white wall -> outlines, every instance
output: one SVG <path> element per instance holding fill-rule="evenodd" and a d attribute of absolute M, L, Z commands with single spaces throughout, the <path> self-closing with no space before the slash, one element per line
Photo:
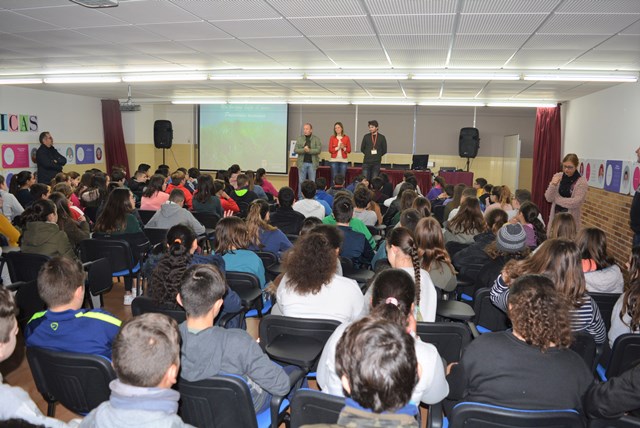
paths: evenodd
<path fill-rule="evenodd" d="M 38 132 L 0 132 L 0 143 L 38 143 L 38 134 L 43 131 L 50 131 L 56 142 L 62 144 L 100 144 L 104 142 L 103 134 L 101 101 L 95 98 L 7 86 L 0 86 L 0 113 L 37 115 L 38 119 Z"/>
<path fill-rule="evenodd" d="M 629 83 L 619 85 L 563 104 L 563 154 L 570 153 L 575 153 L 581 158 L 620 160 L 636 160 L 634 152 L 640 145 L 640 134 L 639 130 L 640 116 L 640 83 Z"/>

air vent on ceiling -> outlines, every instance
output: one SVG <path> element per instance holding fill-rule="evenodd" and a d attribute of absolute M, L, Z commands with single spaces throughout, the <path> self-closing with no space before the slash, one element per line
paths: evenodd
<path fill-rule="evenodd" d="M 117 7 L 119 0 L 70 0 L 70 1 L 89 8 L 100 8 Z"/>

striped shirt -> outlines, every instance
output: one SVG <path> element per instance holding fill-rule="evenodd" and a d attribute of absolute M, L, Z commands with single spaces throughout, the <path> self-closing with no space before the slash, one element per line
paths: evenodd
<path fill-rule="evenodd" d="M 572 331 L 585 331 L 593 336 L 597 344 L 603 344 L 606 339 L 606 328 L 598 307 L 594 300 L 587 293 L 579 301 L 580 307 L 570 309 Z M 509 290 L 508 286 L 505 284 L 501 273 L 492 286 L 490 297 L 493 304 L 506 313 L 508 304 Z"/>

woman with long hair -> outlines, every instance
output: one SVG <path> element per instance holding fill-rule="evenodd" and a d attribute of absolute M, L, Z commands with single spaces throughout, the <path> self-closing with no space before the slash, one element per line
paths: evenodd
<path fill-rule="evenodd" d="M 203 174 L 199 176 L 196 189 L 193 199 L 193 210 L 199 212 L 205 212 L 215 214 L 221 218 L 224 214 L 220 199 L 215 193 L 214 180 L 212 176 L 208 174 Z"/>
<path fill-rule="evenodd" d="M 401 227 L 396 227 L 387 236 L 386 243 L 387 257 L 391 266 L 395 268 L 401 269 L 413 275 L 416 290 L 415 311 L 415 317 L 417 321 L 434 322 L 436 314 L 437 294 L 435 287 L 427 271 L 421 268 L 421 261 L 418 254 L 418 250 L 411 233 L 407 228 Z"/>
<path fill-rule="evenodd" d="M 49 200 L 55 204 L 58 217 L 57 222 L 59 229 L 65 232 L 72 246 L 76 247 L 80 241 L 90 238 L 90 228 L 88 222 L 81 216 L 82 220 L 76 220 L 72 217 L 70 207 L 69 208 L 70 202 L 64 194 L 59 192 L 54 192 L 49 195 Z"/>
<path fill-rule="evenodd" d="M 349 137 L 344 132 L 344 128 L 341 122 L 335 122 L 333 130 L 333 134 L 329 140 L 329 146 L 328 150 L 331 155 L 330 163 L 331 171 L 331 187 L 334 183 L 334 179 L 336 175 L 340 174 L 346 177 L 348 161 L 348 154 L 351 153 L 351 145 Z"/>
<path fill-rule="evenodd" d="M 303 318 L 333 319 L 342 322 L 350 322 L 360 317 L 364 311 L 365 299 L 357 283 L 353 280 L 337 275 L 336 270 L 338 261 L 337 256 L 339 249 L 335 249 L 328 238 L 323 234 L 312 231 L 297 239 L 294 246 L 284 255 L 283 267 L 284 275 L 277 289 L 277 310 L 284 316 Z"/>
<path fill-rule="evenodd" d="M 71 187 L 68 183 L 63 182 L 55 185 L 51 190 L 52 193 L 57 192 L 61 193 L 68 199 L 69 203 L 69 212 L 73 220 L 77 221 L 84 217 L 84 213 L 82 209 L 79 205 L 75 205 L 70 199 L 74 197 L 77 202 L 78 200 Z"/>
<path fill-rule="evenodd" d="M 613 258 L 607 252 L 607 241 L 605 232 L 599 228 L 591 227 L 580 229 L 576 241 L 582 254 L 582 265 L 586 283 L 586 288 L 588 292 L 604 293 L 622 293 L 624 290 L 624 279 L 621 271 Z"/>
<path fill-rule="evenodd" d="M 150 210 L 155 211 L 159 210 L 162 205 L 167 202 L 169 198 L 169 194 L 165 192 L 166 186 L 166 178 L 160 174 L 154 174 L 150 179 L 142 193 L 140 208 L 142 210 Z"/>
<path fill-rule="evenodd" d="M 558 290 L 570 303 L 571 327 L 572 331 L 585 331 L 593 336 L 597 344 L 602 344 L 606 339 L 606 328 L 596 303 L 586 292 L 584 275 L 582 270 L 581 255 L 579 248 L 575 243 L 564 239 L 546 240 L 531 257 L 521 261 L 513 260 L 507 263 L 493 285 L 491 292 L 491 300 L 495 306 L 506 312 L 509 295 L 509 286 L 516 278 L 528 274 L 542 274 L 547 276 L 551 279 Z"/>
<path fill-rule="evenodd" d="M 416 296 L 412 276 L 403 269 L 388 269 L 376 275 L 371 286 L 371 309 L 370 316 L 380 319 L 391 321 L 404 328 L 414 339 L 416 355 L 422 370 L 422 375 L 411 396 L 411 402 L 415 403 L 422 402 L 426 404 L 433 404 L 441 401 L 448 395 L 449 389 L 445 376 L 443 361 L 434 345 L 422 342 L 416 335 L 416 320 L 414 316 L 414 308 Z M 340 396 L 344 395 L 341 381 L 336 372 L 335 363 L 335 357 L 337 344 L 350 323 L 343 323 L 334 332 L 328 340 L 318 363 L 317 376 L 318 385 L 327 393 Z"/>
<path fill-rule="evenodd" d="M 421 267 L 428 272 L 435 286 L 447 292 L 453 291 L 457 287 L 456 272 L 444 243 L 444 239 L 441 226 L 435 218 L 431 217 L 419 219 L 414 234 L 419 256 L 421 260 Z"/>
<path fill-rule="evenodd" d="M 518 212 L 514 218 L 514 221 L 519 223 L 523 226 L 527 236 L 527 245 L 533 249 L 542 244 L 547 238 L 546 231 L 544 225 L 539 218 L 540 213 L 538 207 L 533 202 L 527 201 L 522 204 Z"/>
<path fill-rule="evenodd" d="M 32 172 L 24 170 L 13 176 L 10 183 L 9 192 L 14 195 L 20 204 L 25 208 L 34 200 L 30 192 L 30 187 L 36 183 L 36 177 Z"/>
<path fill-rule="evenodd" d="M 468 197 L 461 204 L 458 212 L 452 220 L 445 222 L 444 237 L 445 243 L 450 242 L 455 242 L 463 244 L 473 244 L 475 236 L 485 231 L 487 227 L 478 199 L 473 197 Z"/>
<path fill-rule="evenodd" d="M 628 333 L 636 333 L 640 332 L 640 246 L 633 247 L 627 267 L 629 274 L 629 284 L 627 289 L 618 299 L 613 309 L 611 319 L 611 325 L 608 333 L 609 343 L 612 348 L 615 341 L 620 335 Z"/>
<path fill-rule="evenodd" d="M 37 200 L 17 218 L 18 225 L 23 227 L 20 242 L 21 251 L 25 253 L 45 255 L 50 257 L 63 256 L 73 258 L 75 257 L 72 246 L 65 232 L 61 231 L 57 224 L 58 217 L 56 206 L 53 202 L 47 199 Z"/>
<path fill-rule="evenodd" d="M 266 286 L 265 270 L 262 260 L 252 251 L 248 249 L 250 243 L 248 230 L 244 221 L 237 217 L 223 217 L 217 224 L 215 230 L 215 253 L 221 255 L 224 260 L 227 271 L 235 271 L 251 273 L 257 276 L 262 289 Z"/>
<path fill-rule="evenodd" d="M 266 172 L 264 168 L 259 168 L 256 170 L 255 183 L 259 185 L 263 188 L 265 192 L 273 196 L 273 198 L 278 198 L 278 191 L 272 183 L 267 180 L 266 176 Z"/>
<path fill-rule="evenodd" d="M 249 181 L 248 190 L 253 191 L 259 198 L 264 200 L 268 200 L 268 196 L 264 190 L 260 185 L 255 182 L 255 172 L 251 170 L 248 170 L 244 172 Z"/>
<path fill-rule="evenodd" d="M 549 239 L 562 238 L 574 240 L 577 234 L 577 227 L 573 215 L 567 212 L 557 213 L 552 219 L 549 226 L 547 238 Z"/>
<path fill-rule="evenodd" d="M 569 312 L 566 296 L 554 286 L 554 282 L 544 275 L 523 275 L 511 284 L 507 310 L 513 326 L 511 330 L 483 334 L 468 345 L 459 363 L 453 366 L 447 378 L 451 391 L 449 398 L 453 400 L 470 401 L 512 408 L 536 410 L 565 409 L 582 409 L 582 397 L 593 381 L 593 375 L 579 355 L 569 349 L 571 343 L 573 318 Z"/>
<path fill-rule="evenodd" d="M 284 233 L 277 228 L 269 224 L 269 205 L 265 200 L 257 199 L 252 202 L 250 206 L 249 212 L 245 221 L 247 226 L 250 243 L 249 249 L 256 251 L 264 251 L 272 253 L 279 257 L 287 250 L 293 246 Z"/>
<path fill-rule="evenodd" d="M 451 213 L 454 209 L 459 208 L 462 201 L 462 195 L 467 185 L 461 183 L 454 186 L 453 197 L 449 202 L 445 202 L 445 208 L 443 218 L 445 219 L 449 219 Z"/>
<path fill-rule="evenodd" d="M 90 187 L 86 188 L 78 195 L 81 203 L 85 208 L 90 207 L 98 209 L 106 200 L 107 196 L 108 176 L 100 172 L 94 174 L 92 178 Z"/>
<path fill-rule="evenodd" d="M 562 171 L 554 174 L 545 192 L 545 199 L 552 204 L 549 218 L 552 219 L 558 212 L 568 212 L 573 215 L 578 227 L 580 228 L 581 208 L 586 199 L 588 184 L 586 179 L 578 172 L 579 160 L 576 154 L 570 153 L 565 156 L 562 161 Z"/>
<path fill-rule="evenodd" d="M 181 279 L 188 267 L 197 264 L 211 264 L 216 266 L 224 276 L 225 270 L 225 262 L 219 255 L 207 255 L 195 254 L 198 246 L 196 233 L 188 226 L 182 224 L 171 227 L 167 232 L 166 245 L 159 259 L 155 256 L 150 267 L 152 271 L 149 280 L 148 293 L 159 307 L 170 309 L 181 309 L 176 300 Z M 242 301 L 235 291 L 227 289 L 224 299 L 220 320 L 227 313 L 239 312 L 242 308 Z M 241 327 L 239 319 L 235 318 L 227 322 L 226 328 Z"/>
<path fill-rule="evenodd" d="M 500 208 L 507 212 L 514 210 L 511 204 L 512 200 L 512 196 L 510 188 L 505 185 L 501 186 L 494 186 L 491 193 L 491 199 L 492 203 L 486 207 L 485 211 L 485 215 L 490 212 L 494 209 Z"/>

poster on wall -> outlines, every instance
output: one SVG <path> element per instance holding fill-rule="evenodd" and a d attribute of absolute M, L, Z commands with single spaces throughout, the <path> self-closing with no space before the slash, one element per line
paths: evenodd
<path fill-rule="evenodd" d="M 4 144 L 2 147 L 2 168 L 29 168 L 29 146 L 26 144 Z"/>
<path fill-rule="evenodd" d="M 29 161 L 29 165 L 32 169 L 37 167 L 36 158 L 36 152 L 40 145 L 41 144 L 37 143 L 35 144 L 29 144 L 29 154 L 30 152 Z"/>
<path fill-rule="evenodd" d="M 640 186 L 640 163 L 632 162 L 631 163 L 631 183 L 630 194 L 634 194 L 635 190 L 639 188 Z"/>
<path fill-rule="evenodd" d="M 101 145 L 95 145 L 95 161 L 96 163 L 100 163 L 105 162 L 105 158 L 104 145 L 100 144 Z"/>
<path fill-rule="evenodd" d="M 601 160 L 591 159 L 587 159 L 583 162 L 585 163 L 584 172 L 584 176 L 587 181 L 589 186 L 597 188 L 603 188 L 605 181 L 605 161 Z"/>
<path fill-rule="evenodd" d="M 54 146 L 58 152 L 66 158 L 67 164 L 75 164 L 75 145 L 71 144 L 57 144 Z"/>
<path fill-rule="evenodd" d="M 605 170 L 605 176 L 604 189 L 608 191 L 615 192 L 621 192 L 622 171 L 623 161 L 607 160 Z"/>
<path fill-rule="evenodd" d="M 628 194 L 632 193 L 633 189 L 632 184 L 632 174 L 634 162 L 622 162 L 622 175 L 620 189 L 620 193 L 624 194 Z"/>
<path fill-rule="evenodd" d="M 76 147 L 76 164 L 95 164 L 95 153 L 93 144 L 77 144 Z"/>

